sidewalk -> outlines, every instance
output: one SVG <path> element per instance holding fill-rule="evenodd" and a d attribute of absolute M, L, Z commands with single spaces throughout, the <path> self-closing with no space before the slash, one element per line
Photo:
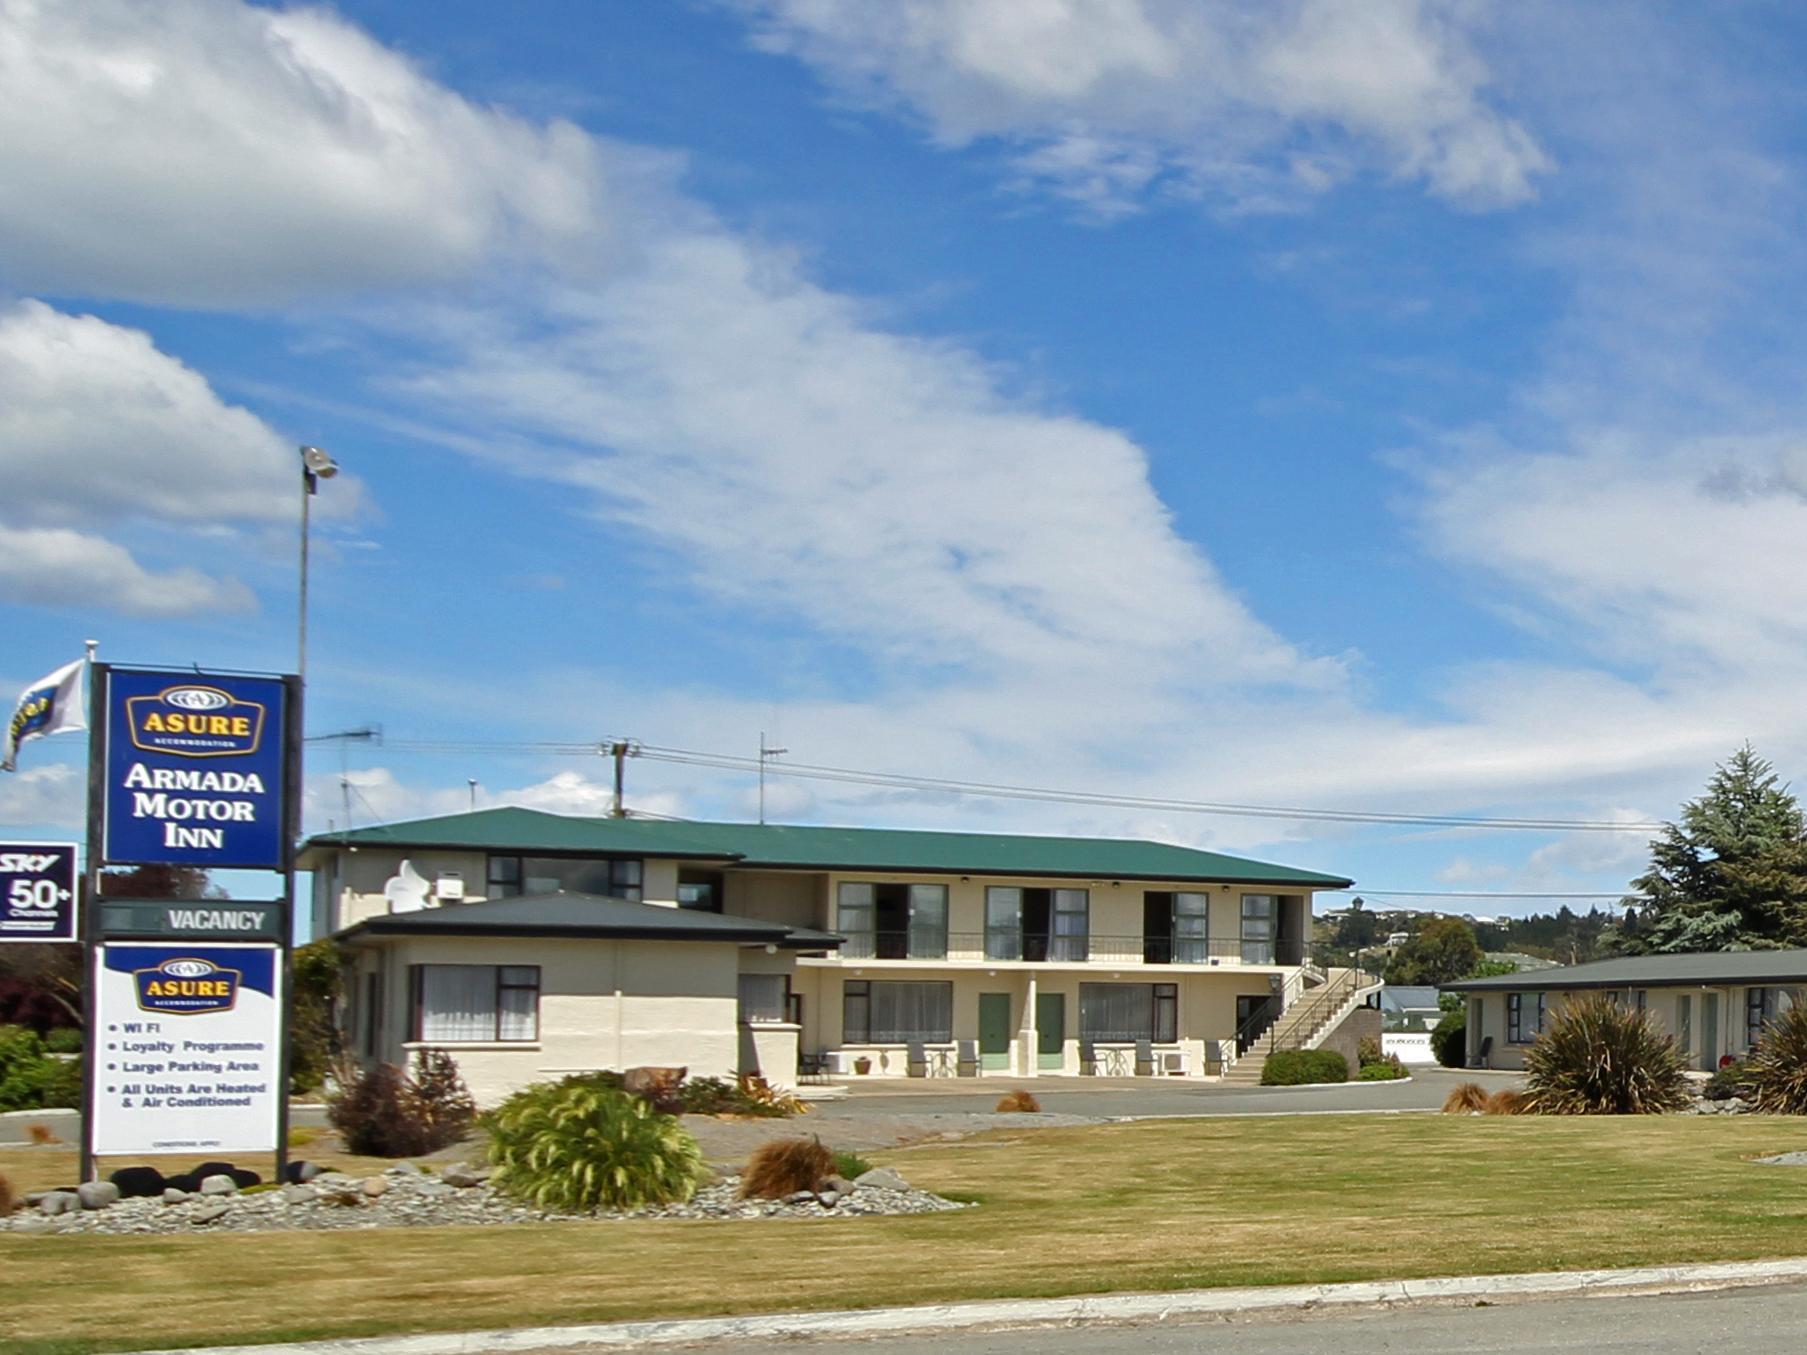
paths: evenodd
<path fill-rule="evenodd" d="M 1088 1323 L 1144 1323 L 1186 1319 L 1458 1300 L 1521 1299 L 1544 1296 L 1660 1294 L 1807 1281 L 1807 1257 L 1763 1261 L 1314 1285 L 1237 1288 L 1065 1298 L 986 1301 L 917 1307 L 513 1329 L 281 1344 L 207 1348 L 211 1355 L 485 1355 L 489 1352 L 534 1352 L 585 1348 L 624 1349 L 728 1341 L 775 1341 L 808 1338 L 865 1338 Z M 143 1355 L 182 1355 L 176 1351 L 154 1351 Z"/>

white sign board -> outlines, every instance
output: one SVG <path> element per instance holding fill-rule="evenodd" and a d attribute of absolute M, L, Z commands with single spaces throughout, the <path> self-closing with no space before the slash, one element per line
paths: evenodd
<path fill-rule="evenodd" d="M 108 942 L 98 949 L 94 991 L 97 999 L 93 1053 L 93 1150 L 96 1155 L 204 1152 L 263 1152 L 277 1149 L 281 1096 L 282 962 L 276 945 L 174 942 Z"/>

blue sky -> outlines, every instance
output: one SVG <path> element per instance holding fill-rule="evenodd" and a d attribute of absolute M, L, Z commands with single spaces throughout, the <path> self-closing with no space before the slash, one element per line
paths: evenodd
<path fill-rule="evenodd" d="M 343 751 L 354 821 L 404 817 L 502 801 L 597 813 L 608 777 L 599 759 L 409 746 L 607 738 L 747 755 L 765 728 L 803 762 L 1183 799 L 1641 823 L 1666 817 L 1747 737 L 1789 777 L 1807 765 L 1794 707 L 1807 667 L 1807 449 L 1800 395 L 1801 21 L 1789 6 L 1426 4 L 1311 0 L 1255 8 L 1148 0 L 953 0 L 256 6 L 222 0 L 0 6 L 0 464 L 13 491 L 0 501 L 0 678 L 15 688 L 99 639 L 109 660 L 286 669 L 294 656 L 295 444 L 328 446 L 347 470 L 317 499 L 309 729 L 383 726 L 385 742 Z M 962 799 L 777 779 L 773 815 L 805 821 L 1149 835 L 1354 875 L 1368 890 L 1612 891 L 1640 869 L 1646 836 L 1401 829 Z M 0 787 L 0 823 L 27 837 L 79 828 L 79 738 L 35 743 Z M 661 814 L 748 817 L 747 776 L 638 760 L 629 802 Z M 345 818 L 339 751 L 311 760 L 309 827 Z"/>

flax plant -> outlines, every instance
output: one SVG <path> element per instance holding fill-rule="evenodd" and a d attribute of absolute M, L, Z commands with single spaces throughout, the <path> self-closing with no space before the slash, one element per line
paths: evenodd
<path fill-rule="evenodd" d="M 1807 1114 L 1807 1006 L 1796 1005 L 1773 1018 L 1765 1027 L 1757 1044 L 1743 1064 L 1743 1081 L 1750 1090 L 1756 1109 L 1761 1112 L 1796 1115 Z"/>
<path fill-rule="evenodd" d="M 1622 1003 L 1610 994 L 1598 993 L 1573 999 L 1559 1010 L 1525 1056 L 1527 1090 L 1521 1113 L 1574 1115 L 1591 1114 L 1653 1114 L 1685 1108 L 1689 1102 L 1683 1061 L 1671 1038 L 1660 1031 L 1651 1015 Z"/>

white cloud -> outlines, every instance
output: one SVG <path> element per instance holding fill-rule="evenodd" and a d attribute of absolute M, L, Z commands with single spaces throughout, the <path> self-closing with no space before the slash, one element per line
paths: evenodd
<path fill-rule="evenodd" d="M 867 106 L 906 109 L 943 145 L 958 146 L 994 139 L 1014 149 L 1018 174 L 1108 215 L 1130 209 L 1159 183 L 1180 194 L 1207 194 L 1239 207 L 1270 207 L 1323 189 L 1364 167 L 1427 184 L 1432 192 L 1462 206 L 1484 208 L 1525 201 L 1551 163 L 1529 131 L 1488 103 L 1489 71 L 1474 50 L 1470 7 L 1430 6 L 1414 0 L 1302 0 L 1258 6 L 1179 0 L 896 0 L 880 5 L 844 0 L 727 0 L 750 18 L 758 46 L 802 60 L 848 97 Z"/>
<path fill-rule="evenodd" d="M 162 618 L 203 614 L 240 613 L 255 610 L 255 600 L 249 590 L 235 580 L 217 580 L 187 566 L 158 574 L 143 567 L 122 547 L 104 539 L 67 529 L 47 528 L 13 529 L 0 524 L 0 584 L 11 601 L 37 606 L 115 611 L 127 615 Z"/>
<path fill-rule="evenodd" d="M 304 807 L 306 832 L 324 831 L 329 822 L 336 828 L 352 827 L 467 812 L 472 806 L 471 788 L 465 784 L 436 786 L 400 780 L 390 767 L 351 768 L 343 775 L 351 790 L 348 798 L 338 773 L 309 774 Z M 599 817 L 612 812 L 613 784 L 567 769 L 527 785 L 493 788 L 480 782 L 474 798 L 477 809 L 511 805 L 562 814 Z M 626 796 L 629 810 L 665 817 L 682 817 L 686 812 L 687 798 L 679 792 L 636 787 Z"/>
<path fill-rule="evenodd" d="M 600 186 L 588 138 L 569 124 L 536 125 L 471 103 L 427 78 L 413 64 L 324 9 L 268 9 L 219 0 L 86 0 L 79 4 L 0 0 L 0 241 L 14 283 L 25 290 L 202 306 L 258 305 L 459 277 L 511 243 L 556 249 L 594 233 Z"/>
<path fill-rule="evenodd" d="M 0 472 L 9 488 L 3 511 L 15 521 L 64 526 L 139 517 L 204 525 L 227 521 L 287 521 L 295 516 L 296 450 L 248 410 L 223 403 L 200 374 L 156 348 L 148 334 L 87 315 L 69 315 L 28 299 L 0 311 Z"/>
<path fill-rule="evenodd" d="M 27 745 L 21 756 L 21 770 L 10 774 L 0 774 L 0 820 L 9 825 L 26 825 L 36 828 L 56 828 L 79 829 L 85 823 L 86 801 L 86 769 L 72 764 L 52 763 L 36 766 L 30 765 L 39 752 L 49 745 L 41 742 Z"/>
<path fill-rule="evenodd" d="M 854 300 L 814 285 L 785 257 L 703 223 L 688 208 L 652 213 L 636 266 L 603 286 L 554 288 L 537 308 L 421 320 L 435 338 L 455 337 L 450 361 L 424 364 L 405 388 L 440 416 L 452 411 L 489 446 L 537 448 L 511 465 L 593 491 L 596 512 L 667 547 L 676 567 L 707 594 L 757 615 L 792 615 L 869 651 L 886 667 L 1048 680 L 1129 690 L 1242 683 L 1335 684 L 1337 668 L 1301 656 L 1250 615 L 1199 550 L 1179 537 L 1149 481 L 1145 453 L 1119 431 L 1003 392 L 1000 376 L 964 347 L 883 331 Z"/>
<path fill-rule="evenodd" d="M 160 572 L 139 562 L 126 542 L 150 528 L 213 535 L 209 559 L 220 558 L 220 530 L 290 523 L 295 512 L 296 449 L 249 411 L 222 402 L 200 374 L 156 348 L 147 334 L 90 316 L 68 315 L 35 300 L 0 308 L 0 477 L 9 489 L 0 506 L 0 571 L 12 600 L 42 606 L 107 610 L 152 617 L 245 612 L 256 604 L 244 584 L 185 567 Z M 350 480 L 335 497 L 335 509 L 356 508 L 360 487 Z"/>

